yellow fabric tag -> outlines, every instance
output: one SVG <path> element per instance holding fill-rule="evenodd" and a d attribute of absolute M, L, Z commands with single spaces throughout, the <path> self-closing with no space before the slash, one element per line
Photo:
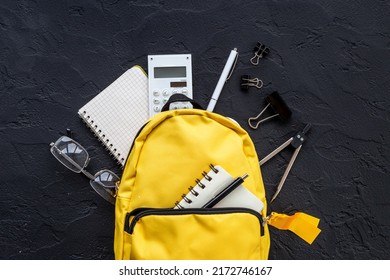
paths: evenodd
<path fill-rule="evenodd" d="M 312 244 L 321 231 L 318 226 L 320 220 L 317 218 L 301 212 L 298 212 L 291 216 L 285 214 L 281 214 L 272 212 L 271 216 L 268 221 L 268 224 L 275 227 L 281 230 L 289 230 L 293 232 L 308 243 Z"/>

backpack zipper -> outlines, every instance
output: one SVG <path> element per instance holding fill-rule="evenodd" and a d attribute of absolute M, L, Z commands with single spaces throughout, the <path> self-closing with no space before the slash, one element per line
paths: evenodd
<path fill-rule="evenodd" d="M 248 208 L 234 207 L 229 207 L 227 208 L 191 208 L 183 209 L 161 208 L 138 208 L 126 214 L 125 226 L 124 229 L 127 233 L 132 234 L 135 226 L 138 221 L 143 217 L 151 215 L 175 215 L 198 214 L 205 215 L 220 214 L 243 213 L 248 213 L 254 215 L 258 218 L 260 226 L 260 235 L 263 236 L 264 234 L 264 229 L 263 218 L 260 213 Z M 130 223 L 130 217 L 134 217 L 133 218 Z"/>

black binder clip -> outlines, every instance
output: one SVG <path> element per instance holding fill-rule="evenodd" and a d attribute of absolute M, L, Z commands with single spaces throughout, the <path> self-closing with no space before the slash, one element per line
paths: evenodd
<path fill-rule="evenodd" d="M 280 192 L 291 169 L 295 161 L 304 141 L 306 140 L 306 133 L 310 130 L 311 126 L 311 124 L 307 124 L 303 130 L 299 132 L 294 136 L 289 139 L 284 143 L 260 161 L 260 166 L 267 162 L 270 159 L 280 152 L 288 146 L 291 145 L 295 150 L 282 177 L 281 180 L 278 185 L 275 193 L 272 198 L 270 202 L 272 202 L 277 196 Z"/>
<path fill-rule="evenodd" d="M 258 65 L 259 63 L 260 58 L 264 57 L 269 54 L 269 48 L 259 42 L 257 42 L 257 44 L 255 48 L 254 49 L 254 55 L 250 60 L 250 62 L 254 65 Z"/>
<path fill-rule="evenodd" d="M 282 121 L 287 121 L 290 117 L 292 113 L 291 111 L 284 101 L 276 91 L 266 97 L 265 101 L 266 99 L 267 104 L 263 110 L 255 117 L 252 117 L 248 119 L 248 123 L 251 128 L 253 129 L 257 129 L 260 123 L 264 122 L 273 118 L 279 116 Z M 263 119 L 259 120 L 260 116 L 266 111 L 270 105 L 275 114 L 272 115 Z M 253 126 L 252 122 L 256 121 L 257 123 Z"/>
<path fill-rule="evenodd" d="M 242 90 L 246 91 L 250 88 L 248 87 L 255 87 L 259 89 L 262 88 L 263 84 L 262 80 L 261 80 L 257 78 L 251 78 L 251 76 L 249 75 L 242 75 L 241 78 L 241 83 L 240 85 Z"/>

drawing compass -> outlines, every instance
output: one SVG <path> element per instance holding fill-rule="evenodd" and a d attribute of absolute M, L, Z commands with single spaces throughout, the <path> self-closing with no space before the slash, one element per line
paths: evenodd
<path fill-rule="evenodd" d="M 276 191 L 271 200 L 271 202 L 275 199 L 280 192 L 291 169 L 302 147 L 302 145 L 305 141 L 307 137 L 306 138 L 306 133 L 310 130 L 311 126 L 311 124 L 307 124 L 303 130 L 299 132 L 294 136 L 289 139 L 260 161 L 260 166 L 262 165 L 272 158 L 277 154 L 290 145 L 294 148 L 295 148 L 295 150 L 278 185 Z"/>

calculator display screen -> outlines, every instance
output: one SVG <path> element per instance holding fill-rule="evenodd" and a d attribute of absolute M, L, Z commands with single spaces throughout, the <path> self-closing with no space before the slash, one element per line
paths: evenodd
<path fill-rule="evenodd" d="M 154 78 L 177 78 L 186 77 L 186 67 L 155 67 L 154 70 Z"/>
<path fill-rule="evenodd" d="M 170 85 L 172 88 L 179 87 L 187 87 L 187 82 L 171 82 Z"/>

